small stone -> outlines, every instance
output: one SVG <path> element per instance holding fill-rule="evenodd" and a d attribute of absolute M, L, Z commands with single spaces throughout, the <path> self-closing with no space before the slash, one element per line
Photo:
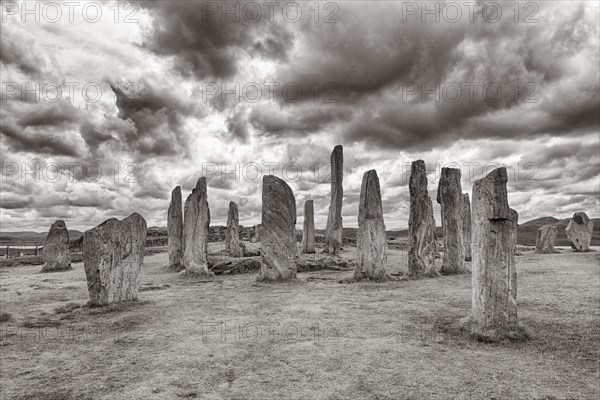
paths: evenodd
<path fill-rule="evenodd" d="M 326 225 L 325 240 L 325 251 L 333 255 L 339 255 L 342 245 L 342 237 L 343 233 L 342 218 L 343 184 L 343 147 L 340 145 L 336 145 L 333 150 L 330 157 L 331 177 L 331 183 L 330 206 Z"/>
<path fill-rule="evenodd" d="M 536 253 L 544 254 L 551 253 L 555 253 L 554 244 L 558 229 L 556 226 L 550 225 L 546 225 L 541 227 L 537 229 L 536 244 Z"/>
<path fill-rule="evenodd" d="M 314 211 L 313 200 L 306 200 L 304 206 L 304 219 L 303 228 L 302 245 L 303 253 L 315 253 Z"/>
<path fill-rule="evenodd" d="M 172 190 L 171 200 L 168 211 L 167 220 L 167 230 L 168 238 L 167 238 L 169 262 L 169 268 L 175 269 L 179 269 L 183 253 L 183 228 L 182 205 L 182 200 L 181 187 L 177 186 Z"/>
<path fill-rule="evenodd" d="M 232 256 L 237 257 L 244 257 L 243 249 L 240 243 L 239 232 L 239 214 L 237 204 L 233 202 L 229 202 L 229 206 L 227 224 L 225 241 L 226 249 Z"/>
<path fill-rule="evenodd" d="M 573 250 L 577 252 L 589 251 L 593 230 L 594 223 L 589 218 L 585 212 L 576 212 L 569 222 L 565 230 L 568 239 Z"/>
<path fill-rule="evenodd" d="M 54 272 L 63 271 L 71 269 L 71 256 L 69 250 L 69 234 L 65 222 L 62 220 L 57 220 L 51 225 L 42 250 L 42 254 L 44 262 L 42 269 L 42 272 Z"/>

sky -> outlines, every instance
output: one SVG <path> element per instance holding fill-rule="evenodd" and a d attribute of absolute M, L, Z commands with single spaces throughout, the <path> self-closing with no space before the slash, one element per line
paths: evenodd
<path fill-rule="evenodd" d="M 2 167 L 0 223 L 2 231 L 45 230 L 57 219 L 63 219 L 70 229 L 86 230 L 107 220 L 139 212 L 150 226 L 164 226 L 172 189 L 180 184 L 185 199 L 200 176 L 206 176 L 212 225 L 225 225 L 229 200 L 238 203 L 241 224 L 249 226 L 261 222 L 261 177 L 270 173 L 286 180 L 294 192 L 298 209 L 297 228 L 302 226 L 304 200 L 314 199 L 316 228 L 324 229 L 329 205 L 329 158 L 335 144 L 344 146 L 344 180 L 343 225 L 356 228 L 361 181 L 364 172 L 375 168 L 380 179 L 386 228 L 407 228 L 409 212 L 408 174 L 411 160 L 426 160 L 430 192 L 439 225 L 439 205 L 434 203 L 441 167 L 461 168 L 463 192 L 470 193 L 474 181 L 501 165 L 509 170 L 509 205 L 520 213 L 519 223 L 546 215 L 563 219 L 583 210 L 592 218 L 600 217 L 600 100 L 599 11 L 597 2 L 402 2 L 398 1 L 246 2 L 185 1 L 103 2 L 3 2 L 0 42 L 0 146 Z"/>

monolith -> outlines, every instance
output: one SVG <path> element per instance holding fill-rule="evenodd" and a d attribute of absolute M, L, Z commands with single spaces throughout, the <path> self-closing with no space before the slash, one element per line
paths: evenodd
<path fill-rule="evenodd" d="M 207 254 L 208 237 L 210 221 L 210 214 L 209 205 L 207 199 L 207 193 L 206 178 L 201 176 L 198 180 L 196 185 L 186 203 L 184 221 L 184 229 L 185 243 L 183 256 L 181 262 L 187 273 L 197 275 L 211 275 L 208 269 Z"/>
<path fill-rule="evenodd" d="M 259 281 L 277 281 L 295 279 L 297 271 L 295 260 L 297 251 L 295 226 L 296 220 L 296 208 L 294 194 L 285 181 L 272 175 L 263 176 L 262 201 L 261 244 L 261 267 L 257 279 Z"/>
<path fill-rule="evenodd" d="M 71 269 L 71 256 L 69 250 L 69 234 L 65 222 L 62 220 L 57 220 L 51 225 L 42 250 L 42 253 L 44 264 L 42 268 L 42 272 L 54 272 L 63 271 Z"/>
<path fill-rule="evenodd" d="M 455 274 L 465 272 L 464 264 L 465 254 L 463 235 L 462 202 L 461 173 L 460 169 L 448 168 L 442 168 L 438 189 L 437 197 L 437 201 L 441 206 L 442 229 L 444 238 L 444 250 L 442 266 L 439 272 L 444 275 Z"/>
<path fill-rule="evenodd" d="M 358 222 L 358 228 L 356 233 L 357 243 L 357 250 L 356 265 L 354 275 L 354 280 L 357 281 L 366 279 L 369 280 L 381 281 L 389 279 L 386 273 L 387 255 L 387 243 L 383 215 L 382 202 L 379 181 L 377 174 L 375 170 L 370 170 L 364 173 L 362 183 L 360 195 Z"/>
<path fill-rule="evenodd" d="M 554 244 L 558 229 L 555 225 L 546 225 L 541 227 L 537 229 L 536 244 L 536 253 L 544 254 L 549 253 L 555 253 Z"/>
<path fill-rule="evenodd" d="M 343 232 L 342 219 L 343 181 L 343 147 L 340 145 L 336 145 L 333 150 L 330 157 L 331 179 L 331 183 L 330 206 L 326 225 L 325 240 L 325 251 L 333 255 L 339 255 L 342 245 L 342 236 Z"/>
<path fill-rule="evenodd" d="M 517 287 L 517 275 L 515 261 L 518 215 L 516 211 L 509 208 L 506 189 L 507 175 L 506 168 L 498 168 L 480 180 L 475 181 L 473 188 L 472 229 L 473 244 L 472 249 L 473 258 L 472 265 L 472 317 L 480 328 L 484 330 L 502 327 L 515 327 L 517 322 L 517 305 L 516 301 Z"/>
<path fill-rule="evenodd" d="M 313 200 L 307 200 L 304 204 L 304 221 L 303 226 L 302 245 L 302 249 L 303 253 L 315 253 L 314 211 L 314 207 Z"/>
<path fill-rule="evenodd" d="M 225 241 L 226 249 L 232 256 L 237 257 L 242 257 L 244 256 L 242 247 L 240 243 L 239 232 L 239 216 L 237 204 L 231 201 L 230 200 L 229 206 L 227 222 Z"/>
<path fill-rule="evenodd" d="M 589 218 L 585 212 L 576 212 L 569 221 L 565 231 L 568 239 L 573 250 L 577 252 L 584 251 L 589 251 L 593 230 L 594 223 Z"/>
<path fill-rule="evenodd" d="M 409 241 L 408 264 L 408 275 L 413 278 L 424 276 L 434 277 L 438 275 L 435 264 L 436 252 L 435 225 L 432 202 L 427 189 L 428 184 L 425 164 L 423 160 L 418 160 L 411 163 L 411 173 L 409 181 L 410 202 L 409 221 Z"/>
<path fill-rule="evenodd" d="M 137 299 L 140 279 L 140 274 L 143 261 L 147 226 L 143 216 L 134 213 L 120 221 L 114 218 L 108 220 L 94 228 L 85 232 L 83 242 L 83 259 L 91 305 L 96 306 L 125 301 L 132 301 Z"/>
<path fill-rule="evenodd" d="M 182 200 L 181 187 L 177 185 L 173 190 L 171 196 L 171 201 L 168 209 L 167 222 L 167 232 L 168 236 L 167 241 L 168 246 L 169 268 L 178 269 L 180 268 L 181 259 L 183 255 L 183 228 L 182 205 Z"/>
<path fill-rule="evenodd" d="M 465 261 L 472 261 L 471 238 L 471 207 L 469 195 L 468 193 L 463 193 L 462 213 L 463 219 L 463 239 L 465 255 Z"/>

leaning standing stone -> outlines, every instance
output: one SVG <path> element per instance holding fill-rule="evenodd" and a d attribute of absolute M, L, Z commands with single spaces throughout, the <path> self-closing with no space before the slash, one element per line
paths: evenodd
<path fill-rule="evenodd" d="M 144 256 L 147 223 L 137 212 L 120 221 L 113 218 L 84 233 L 83 248 L 84 267 L 86 275 L 91 306 L 104 305 L 124 301 L 132 301 L 137 299 L 140 277 L 140 273 Z"/>
<path fill-rule="evenodd" d="M 517 305 L 516 301 L 517 287 L 517 277 L 515 259 L 518 215 L 516 211 L 509 208 L 506 189 L 507 175 L 505 168 L 497 168 L 484 178 L 475 181 L 473 188 L 472 230 L 473 240 L 472 251 L 473 255 L 472 270 L 472 316 L 477 324 L 484 330 L 502 327 L 515 327 L 517 322 Z"/>
<path fill-rule="evenodd" d="M 440 273 L 444 275 L 455 274 L 465 272 L 464 266 L 465 254 L 463 239 L 463 219 L 461 177 L 461 173 L 460 169 L 448 168 L 442 168 L 441 176 L 438 188 L 437 201 L 441 206 L 442 227 L 444 238 L 444 250 L 443 261 Z"/>
<path fill-rule="evenodd" d="M 463 240 L 465 252 L 465 261 L 472 261 L 471 238 L 471 206 L 469 197 L 469 193 L 463 193 L 463 207 L 462 211 L 463 219 Z"/>
<path fill-rule="evenodd" d="M 181 187 L 177 186 L 172 190 L 171 200 L 168 211 L 167 220 L 168 248 L 169 264 L 169 268 L 178 269 L 180 268 L 181 259 L 183 255 L 183 228 Z"/>
<path fill-rule="evenodd" d="M 573 250 L 577 252 L 584 251 L 589 251 L 593 230 L 594 223 L 590 220 L 586 213 L 577 211 L 569 222 L 565 230 L 568 239 Z"/>
<path fill-rule="evenodd" d="M 69 250 L 69 234 L 65 222 L 62 220 L 56 220 L 51 226 L 45 241 L 42 253 L 44 264 L 42 268 L 42 272 L 54 272 L 63 271 L 71 269 L 71 258 Z"/>
<path fill-rule="evenodd" d="M 297 250 L 295 226 L 296 220 L 296 208 L 294 194 L 285 181 L 272 175 L 263 176 L 262 203 L 261 244 L 261 267 L 257 279 L 259 281 L 274 281 L 295 279 L 297 270 L 295 260 Z"/>
<path fill-rule="evenodd" d="M 303 230 L 302 243 L 303 253 L 315 253 L 315 243 L 314 220 L 314 209 L 313 200 L 306 200 L 304 206 L 304 217 Z"/>
<path fill-rule="evenodd" d="M 546 225 L 541 227 L 537 229 L 536 244 L 536 253 L 544 254 L 547 253 L 555 253 L 554 244 L 558 228 L 552 225 Z"/>
<path fill-rule="evenodd" d="M 414 277 L 427 276 L 431 277 L 438 276 L 435 266 L 436 247 L 435 230 L 435 221 L 433 210 L 432 201 L 428 193 L 427 184 L 426 166 L 423 160 L 412 161 L 409 184 L 410 198 L 409 232 L 408 273 L 409 277 Z"/>
<path fill-rule="evenodd" d="M 231 201 L 229 205 L 227 224 L 225 241 L 226 249 L 232 256 L 237 257 L 242 257 L 244 256 L 242 248 L 240 244 L 239 233 L 239 214 L 237 204 Z"/>
<path fill-rule="evenodd" d="M 207 197 L 206 177 L 200 177 L 189 198 L 189 204 L 186 204 L 184 230 L 185 241 L 184 252 L 182 259 L 182 265 L 185 267 L 186 273 L 197 275 L 211 275 L 208 269 L 207 250 L 210 219 L 210 212 Z"/>
<path fill-rule="evenodd" d="M 379 180 L 375 170 L 370 170 L 364 173 L 361 188 L 359 208 L 357 238 L 357 251 L 356 266 L 354 274 L 354 281 L 365 280 L 383 281 L 389 279 L 386 273 L 387 255 L 387 243 L 385 229 Z"/>
<path fill-rule="evenodd" d="M 342 223 L 343 178 L 343 148 L 340 144 L 334 147 L 330 158 L 331 166 L 331 191 L 330 206 L 326 225 L 325 240 L 325 251 L 333 255 L 339 256 L 342 245 L 343 228 Z"/>

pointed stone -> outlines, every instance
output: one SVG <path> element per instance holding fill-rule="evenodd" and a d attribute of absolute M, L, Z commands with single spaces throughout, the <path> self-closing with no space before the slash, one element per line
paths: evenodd
<path fill-rule="evenodd" d="M 259 281 L 278 281 L 295 279 L 297 271 L 295 260 L 297 251 L 295 226 L 296 222 L 296 208 L 294 194 L 285 181 L 272 175 L 263 176 L 262 203 L 261 244 L 261 267 L 257 279 Z"/>
<path fill-rule="evenodd" d="M 379 180 L 375 170 L 370 170 L 364 173 L 361 188 L 359 208 L 357 236 L 357 251 L 356 266 L 354 274 L 354 281 L 366 280 L 384 281 L 389 278 L 386 273 L 387 255 L 387 241 L 386 237 Z"/>
<path fill-rule="evenodd" d="M 589 218 L 585 212 L 576 212 L 569 222 L 565 230 L 568 239 L 572 248 L 575 252 L 589 251 L 593 230 L 594 223 Z"/>
<path fill-rule="evenodd" d="M 339 255 L 342 245 L 342 237 L 343 233 L 342 218 L 343 182 L 343 147 L 340 145 L 336 145 L 333 150 L 330 157 L 331 177 L 331 183 L 330 206 L 326 225 L 325 242 L 325 251 L 333 255 Z"/>
<path fill-rule="evenodd" d="M 412 161 L 409 184 L 410 198 L 409 230 L 408 277 L 431 276 L 429 277 L 438 276 L 435 265 L 436 251 L 435 224 L 432 202 L 427 189 L 428 184 L 425 164 L 423 160 Z"/>
<path fill-rule="evenodd" d="M 550 225 L 546 225 L 541 227 L 537 229 L 536 244 L 536 253 L 544 254 L 551 253 L 555 253 L 554 244 L 558 229 L 556 226 Z"/>
<path fill-rule="evenodd" d="M 185 240 L 184 253 L 181 262 L 187 273 L 195 275 L 211 275 L 208 269 L 207 253 L 208 237 L 210 221 L 210 214 L 209 205 L 207 199 L 207 194 L 206 177 L 200 177 L 190 196 L 186 201 L 184 231 Z"/>
<path fill-rule="evenodd" d="M 518 215 L 516 211 L 509 208 L 506 189 L 507 175 L 505 168 L 498 168 L 480 180 L 475 181 L 473 188 L 472 231 L 473 242 L 472 249 L 473 256 L 472 267 L 472 316 L 479 327 L 484 330 L 502 327 L 515 327 L 517 322 L 517 305 L 516 301 L 517 287 L 517 275 L 515 261 Z"/>
<path fill-rule="evenodd" d="M 85 232 L 83 242 L 83 259 L 91 305 L 96 306 L 125 301 L 137 300 L 140 277 L 144 254 L 147 227 L 144 218 L 136 212 L 121 221 L 114 218 L 108 220 L 94 228 Z"/>
<path fill-rule="evenodd" d="M 183 225 L 182 246 L 182 260 L 183 258 L 183 254 L 185 254 L 186 238 L 186 215 L 188 211 L 190 202 L 192 197 L 192 193 L 190 193 L 186 199 L 184 203 L 183 216 Z"/>
<path fill-rule="evenodd" d="M 172 190 L 171 200 L 168 211 L 167 220 L 168 247 L 169 267 L 176 270 L 180 268 L 180 265 L 183 254 L 183 228 L 182 205 L 182 200 L 181 187 L 177 186 Z"/>
<path fill-rule="evenodd" d="M 441 206 L 442 227 L 444 238 L 444 250 L 442 266 L 440 272 L 443 275 L 447 275 L 461 273 L 465 272 L 464 262 L 465 258 L 465 253 L 463 237 L 462 200 L 463 200 L 461 184 L 461 173 L 460 169 L 448 168 L 442 168 L 438 189 L 437 197 L 437 201 Z"/>
<path fill-rule="evenodd" d="M 231 201 L 229 205 L 227 224 L 225 241 L 226 249 L 232 256 L 237 257 L 242 257 L 244 256 L 242 247 L 240 243 L 239 234 L 239 214 L 237 204 Z"/>
<path fill-rule="evenodd" d="M 471 238 L 471 207 L 469 195 L 468 193 L 463 193 L 463 207 L 462 211 L 463 219 L 463 240 L 465 252 L 465 261 L 472 261 Z"/>
<path fill-rule="evenodd" d="M 62 220 L 57 220 L 51 225 L 42 250 L 42 254 L 44 262 L 42 269 L 42 272 L 54 272 L 63 271 L 71 269 L 71 256 L 69 250 L 69 234 L 65 222 Z"/>
<path fill-rule="evenodd" d="M 304 217 L 303 230 L 302 243 L 303 253 L 315 253 L 314 211 L 313 200 L 306 200 L 304 206 Z"/>

